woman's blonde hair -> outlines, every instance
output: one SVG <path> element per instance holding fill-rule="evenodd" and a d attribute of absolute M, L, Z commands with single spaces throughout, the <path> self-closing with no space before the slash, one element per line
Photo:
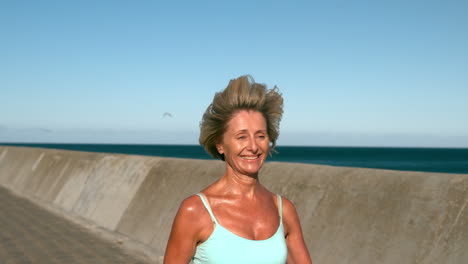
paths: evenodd
<path fill-rule="evenodd" d="M 253 110 L 262 113 L 267 123 L 267 131 L 271 145 L 270 146 L 270 151 L 274 151 L 279 133 L 279 125 L 283 111 L 283 99 L 276 86 L 272 89 L 267 89 L 266 85 L 253 82 L 253 78 L 249 75 L 245 75 L 236 79 L 232 79 L 224 90 L 215 94 L 213 101 L 208 107 L 203 115 L 200 125 L 200 133 L 199 142 L 211 156 L 224 160 L 224 155 L 219 154 L 215 144 L 222 142 L 222 138 L 227 126 L 227 124 L 235 113 L 240 110 Z"/>

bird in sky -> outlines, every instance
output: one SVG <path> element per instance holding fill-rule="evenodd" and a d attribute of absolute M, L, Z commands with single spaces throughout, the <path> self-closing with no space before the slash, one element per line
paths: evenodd
<path fill-rule="evenodd" d="M 172 114 L 168 112 L 165 112 L 162 117 L 163 118 L 167 117 L 171 117 L 172 119 Z"/>

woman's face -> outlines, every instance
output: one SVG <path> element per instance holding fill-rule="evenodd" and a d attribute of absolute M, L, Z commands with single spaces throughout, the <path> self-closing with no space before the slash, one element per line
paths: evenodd
<path fill-rule="evenodd" d="M 232 119 L 228 122 L 226 130 L 223 135 L 222 143 L 216 145 L 219 153 L 224 155 L 228 166 L 233 169 L 235 173 L 239 173 L 243 175 L 256 176 L 264 162 L 269 151 L 269 137 L 268 137 L 266 121 L 261 113 L 253 110 L 240 110 L 233 115 Z"/>

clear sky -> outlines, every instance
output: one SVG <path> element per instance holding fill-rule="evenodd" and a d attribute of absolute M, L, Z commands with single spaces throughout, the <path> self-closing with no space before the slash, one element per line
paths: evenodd
<path fill-rule="evenodd" d="M 286 101 L 278 145 L 468 147 L 468 1 L 431 1 L 136 1 L 19 1 L 0 2 L 0 142 L 17 142 L 197 144 L 200 118 L 216 92 L 225 88 L 229 80 L 244 74 L 251 74 L 257 82 L 278 86 Z"/>

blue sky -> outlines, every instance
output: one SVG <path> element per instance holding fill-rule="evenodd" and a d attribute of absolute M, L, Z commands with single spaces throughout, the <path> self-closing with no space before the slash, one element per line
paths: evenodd
<path fill-rule="evenodd" d="M 1 1 L 0 6 L 0 97 L 0 142 L 61 142 L 96 143 L 197 144 L 198 124 L 214 93 L 223 89 L 231 79 L 247 73 L 271 87 L 277 84 L 286 101 L 278 145 L 468 147 L 468 21 L 468 2 L 463 1 L 56 1 Z M 172 117 L 163 117 L 165 112 L 171 113 Z"/>

